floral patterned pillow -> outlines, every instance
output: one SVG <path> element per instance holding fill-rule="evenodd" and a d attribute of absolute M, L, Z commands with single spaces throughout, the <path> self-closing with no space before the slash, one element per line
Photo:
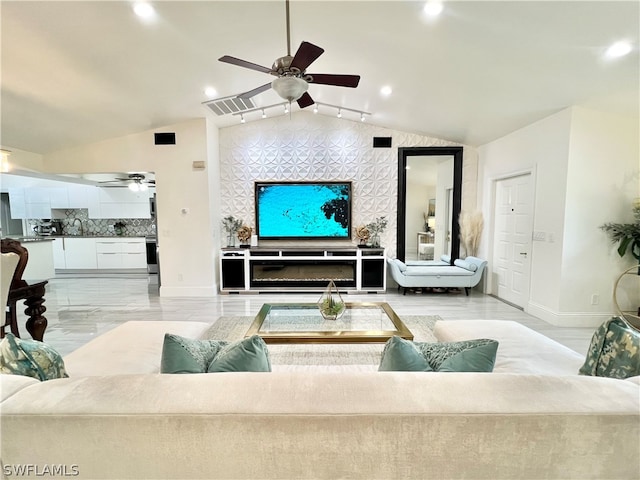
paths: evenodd
<path fill-rule="evenodd" d="M 628 325 L 625 321 L 618 317 L 614 317 L 605 322 L 597 329 L 592 338 L 585 362 L 578 372 L 583 375 L 599 376 L 623 379 L 640 375 L 640 333 Z"/>
<path fill-rule="evenodd" d="M 15 337 L 12 333 L 7 333 L 5 337 L 0 343 L 0 373 L 21 375 L 35 378 L 43 381 L 58 378 L 63 378 L 68 377 L 65 369 L 64 362 L 61 356 L 54 348 L 47 344 L 39 341 L 22 339 Z"/>

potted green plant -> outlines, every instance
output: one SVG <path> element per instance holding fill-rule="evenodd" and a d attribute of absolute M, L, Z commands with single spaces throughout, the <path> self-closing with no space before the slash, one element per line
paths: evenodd
<path fill-rule="evenodd" d="M 124 232 L 126 225 L 124 222 L 120 221 L 114 223 L 114 230 L 117 236 L 122 236 Z"/>
<path fill-rule="evenodd" d="M 385 230 L 388 224 L 388 221 L 385 215 L 377 218 L 372 222 L 366 225 L 366 229 L 368 230 L 370 235 L 369 239 L 372 247 L 380 247 L 380 236 Z"/>
<path fill-rule="evenodd" d="M 614 244 L 618 243 L 617 251 L 621 258 L 628 252 L 639 262 L 639 275 L 640 273 L 640 197 L 634 201 L 632 209 L 635 219 L 635 223 L 626 224 L 616 223 L 607 223 L 599 227 L 607 233 Z"/>

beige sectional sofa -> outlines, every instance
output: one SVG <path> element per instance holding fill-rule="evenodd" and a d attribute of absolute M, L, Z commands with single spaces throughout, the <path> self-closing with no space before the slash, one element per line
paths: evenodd
<path fill-rule="evenodd" d="M 441 339 L 456 340 L 466 336 L 497 338 L 500 342 L 494 373 L 440 373 L 384 372 L 345 369 L 338 373 L 322 367 L 301 371 L 276 364 L 272 373 L 233 373 L 178 375 L 158 374 L 164 332 L 196 337 L 204 333 L 209 325 L 191 322 L 129 322 L 100 337 L 64 358 L 71 378 L 39 382 L 30 378 L 2 375 L 2 430 L 1 453 L 3 473 L 9 479 L 12 467 L 25 464 L 74 466 L 80 479 L 196 479 L 406 479 L 639 479 L 640 387 L 632 381 L 577 376 L 582 356 L 513 322 L 437 322 L 435 333 Z"/>

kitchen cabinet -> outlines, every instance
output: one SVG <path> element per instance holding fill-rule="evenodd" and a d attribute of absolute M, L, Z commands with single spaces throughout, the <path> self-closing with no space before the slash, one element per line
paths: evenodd
<path fill-rule="evenodd" d="M 26 213 L 26 204 L 24 190 L 23 188 L 10 188 L 8 192 L 9 193 L 10 209 L 11 219 L 22 219 L 27 218 Z"/>
<path fill-rule="evenodd" d="M 92 238 L 80 237 L 76 238 L 72 237 L 65 237 L 64 240 L 65 262 L 67 269 L 97 269 L 96 248 L 96 239 Z"/>
<path fill-rule="evenodd" d="M 53 247 L 53 261 L 55 269 L 65 269 L 66 267 L 64 237 L 60 237 L 52 239 Z"/>
<path fill-rule="evenodd" d="M 133 269 L 146 268 L 146 248 L 145 239 L 141 237 L 131 238 L 100 238 L 96 240 L 97 263 L 99 269 Z"/>
<path fill-rule="evenodd" d="M 49 194 L 50 208 L 58 208 L 65 209 L 69 208 L 69 202 L 68 187 L 53 187 L 48 189 L 49 190 Z"/>
<path fill-rule="evenodd" d="M 95 218 L 150 218 L 149 191 L 141 192 L 134 192 L 126 188 L 98 188 L 99 206 L 99 214 Z"/>

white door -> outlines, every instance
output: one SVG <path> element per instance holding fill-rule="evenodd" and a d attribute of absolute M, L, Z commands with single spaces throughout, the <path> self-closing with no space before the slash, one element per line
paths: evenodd
<path fill-rule="evenodd" d="M 533 199 L 530 173 L 497 181 L 496 188 L 493 264 L 493 282 L 492 291 L 500 298 L 519 307 L 525 307 L 529 297 L 530 269 L 532 233 L 532 205 Z"/>

